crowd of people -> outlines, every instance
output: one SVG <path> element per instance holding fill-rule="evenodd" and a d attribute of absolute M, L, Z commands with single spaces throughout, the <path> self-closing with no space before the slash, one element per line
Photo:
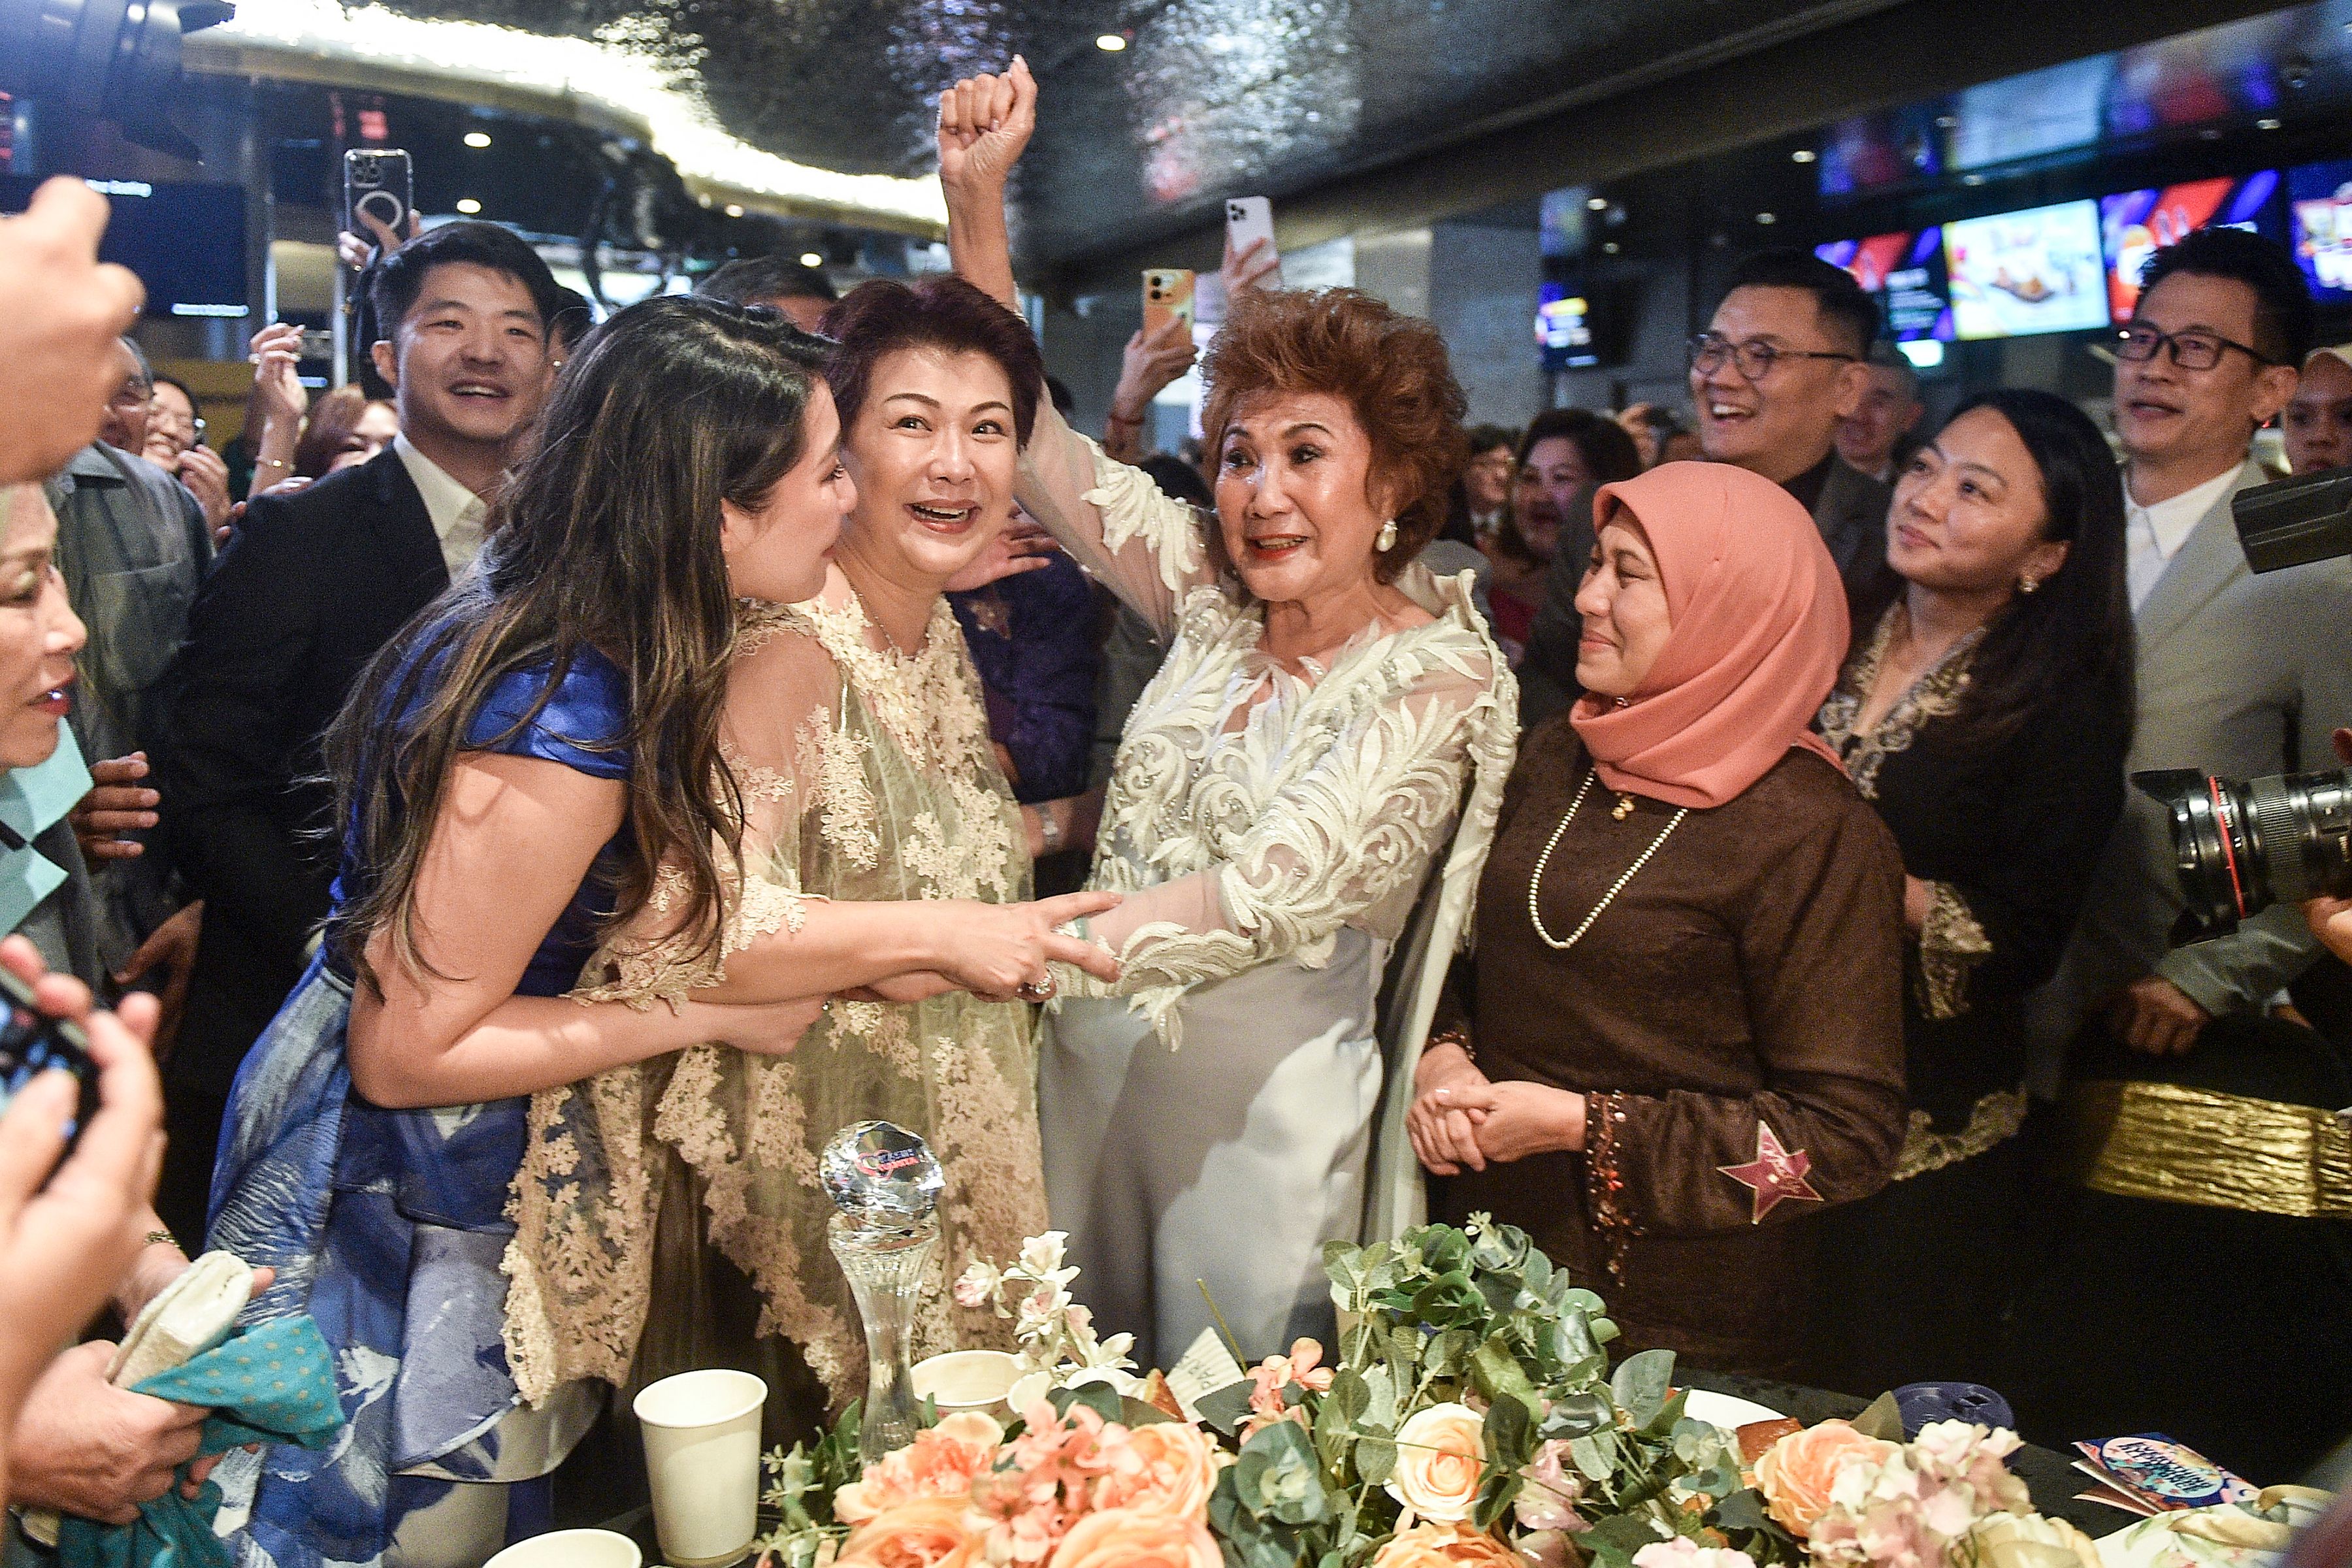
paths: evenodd
<path fill-rule="evenodd" d="M 1690 426 L 1654 405 L 1473 426 L 1436 328 L 1356 290 L 1286 291 L 1255 254 L 1230 258 L 1197 459 L 1143 450 L 1144 407 L 1194 359 L 1178 335 L 1135 335 L 1099 441 L 1081 433 L 1017 307 L 1004 191 L 1036 122 L 1036 87 L 1022 64 L 946 94 L 939 130 L 953 275 L 836 290 L 819 268 L 755 258 L 591 325 L 527 242 L 481 221 L 362 243 L 373 384 L 306 393 L 296 326 L 258 331 L 244 428 L 226 452 L 128 337 L 138 284 L 93 258 L 104 203 L 60 180 L 0 234 L 0 682 L 18 699 L 0 718 L 0 963 L 89 1036 L 97 1105 L 67 1153 L 78 1086 L 45 1075 L 0 1121 L 0 1495 L 102 1521 L 197 1482 L 196 1411 L 107 1387 L 103 1314 L 128 1321 L 209 1245 L 259 1267 L 251 1317 L 311 1316 L 336 1356 L 344 1437 L 228 1458 L 248 1563 L 467 1564 L 546 1523 L 551 1477 L 616 1438 L 612 1391 L 717 1364 L 764 1377 L 771 1439 L 808 1431 L 863 1384 L 856 1309 L 827 1251 L 818 1152 L 840 1125 L 880 1117 L 924 1136 L 946 1174 L 918 1354 L 1003 1338 L 943 1281 L 1059 1228 L 1098 1327 L 1164 1366 L 1216 1324 L 1253 1357 L 1334 1332 L 1322 1246 L 1475 1215 L 1512 1223 L 1608 1300 L 1622 1349 L 1864 1395 L 1922 1379 L 1989 1384 L 2043 1442 L 2162 1429 L 2260 1480 L 2293 1479 L 2346 1436 L 2352 1310 L 2342 1171 L 2236 1168 L 2259 1129 L 2352 1105 L 2352 900 L 2284 904 L 2187 946 L 2165 810 L 2125 781 L 2153 768 L 2247 776 L 2333 766 L 2352 719 L 2352 561 L 2252 574 L 2230 520 L 2257 429 L 2279 419 L 2297 472 L 2352 462 L 2352 356 L 2323 347 L 2294 260 L 2254 235 L 2200 229 L 2156 254 L 2116 343 L 2114 436 L 2046 390 L 1985 391 L 1928 429 L 1918 381 L 1849 274 L 1797 250 L 1744 260 L 1689 352 Z"/>

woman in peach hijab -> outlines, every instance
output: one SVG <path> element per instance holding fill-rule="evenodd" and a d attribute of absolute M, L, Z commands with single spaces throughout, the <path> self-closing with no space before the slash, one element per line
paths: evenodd
<path fill-rule="evenodd" d="M 1798 1376 L 1812 1214 L 1884 1185 L 1904 1136 L 1902 863 L 1891 836 L 1810 727 L 1847 647 L 1847 611 L 1836 570 L 1810 517 L 1778 485 L 1727 465 L 1674 462 L 1598 492 L 1598 541 L 1576 605 L 1584 616 L 1577 672 L 1587 696 L 1522 745 L 1478 893 L 1475 955 L 1456 964 L 1449 1007 L 1419 1065 L 1406 1131 L 1423 1167 L 1441 1178 L 1438 1213 L 1487 1212 L 1516 1226 L 1608 1301 L 1624 1351 L 1664 1347 L 1716 1371 Z"/>

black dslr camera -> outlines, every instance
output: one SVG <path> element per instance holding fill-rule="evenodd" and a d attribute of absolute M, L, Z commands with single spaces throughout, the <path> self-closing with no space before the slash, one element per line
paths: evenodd
<path fill-rule="evenodd" d="M 2300 902 L 2316 896 L 2352 897 L 2352 770 L 2279 775 L 2233 783 L 2187 769 L 2135 773 L 2132 783 L 2168 809 L 2179 882 L 2188 907 L 2173 934 L 2176 943 L 2230 934 L 2242 919 L 2279 901 Z M 2251 570 L 2264 573 L 2352 554 L 2352 469 L 2336 469 L 2246 489 L 2232 499 L 2233 519 Z"/>

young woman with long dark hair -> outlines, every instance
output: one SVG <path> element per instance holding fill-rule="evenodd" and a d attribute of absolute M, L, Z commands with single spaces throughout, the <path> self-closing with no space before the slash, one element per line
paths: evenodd
<path fill-rule="evenodd" d="M 2001 1315 L 2018 1274 L 2014 1237 L 2027 1171 L 2017 1134 L 2025 1112 L 2024 997 L 2053 973 L 2120 810 L 2134 710 L 2132 622 L 2125 590 L 2126 521 L 2113 459 L 2095 425 L 2066 401 L 2041 391 L 2004 389 L 1969 399 L 1898 477 L 1887 527 L 1888 575 L 1857 626 L 1857 648 L 1821 714 L 1821 728 L 1895 837 L 1906 868 L 1907 1135 L 1890 1185 L 1875 1195 L 1822 1216 L 1814 1376 L 1867 1394 L 1921 1375 L 1996 1382 Z"/>
<path fill-rule="evenodd" d="M 593 1419 L 602 1396 L 583 1381 L 520 1397 L 506 1352 L 509 1192 L 530 1142 L 530 1095 L 695 1047 L 768 1056 L 790 1050 L 829 993 L 903 981 L 1009 991 L 1043 966 L 1063 911 L 1048 907 L 835 905 L 751 936 L 739 918 L 754 885 L 735 871 L 748 804 L 763 787 L 730 760 L 723 725 L 741 600 L 791 603 L 818 591 L 854 489 L 837 463 L 838 420 L 821 372 L 824 345 L 772 316 L 705 300 L 662 298 L 621 311 L 593 337 L 558 386 L 534 453 L 497 503 L 484 555 L 372 666 L 328 742 L 345 837 L 337 899 L 320 956 L 240 1070 L 215 1184 L 213 1241 L 278 1270 L 262 1315 L 309 1310 L 334 1347 L 349 1436 L 324 1455 L 272 1449 L 262 1463 L 250 1531 L 276 1564 L 474 1563 L 537 1523 L 544 1493 L 504 1484 L 546 1477 Z M 701 983 L 645 1008 L 592 998 L 650 929 L 709 959 Z"/>

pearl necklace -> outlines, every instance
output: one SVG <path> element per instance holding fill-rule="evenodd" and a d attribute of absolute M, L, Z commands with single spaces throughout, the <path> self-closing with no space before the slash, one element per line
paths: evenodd
<path fill-rule="evenodd" d="M 1528 908 L 1530 921 L 1540 939 L 1553 950 L 1564 952 L 1574 946 L 1663 845 L 1688 814 L 1689 807 L 1679 808 L 1660 833 L 1617 879 L 1576 928 L 1564 940 L 1554 938 L 1545 926 L 1538 911 L 1538 891 L 1549 862 L 1566 828 L 1591 791 L 1598 769 L 1590 772 L 1537 861 L 1528 887 Z M 1630 795 L 1615 814 L 1621 821 L 1630 811 Z"/>

